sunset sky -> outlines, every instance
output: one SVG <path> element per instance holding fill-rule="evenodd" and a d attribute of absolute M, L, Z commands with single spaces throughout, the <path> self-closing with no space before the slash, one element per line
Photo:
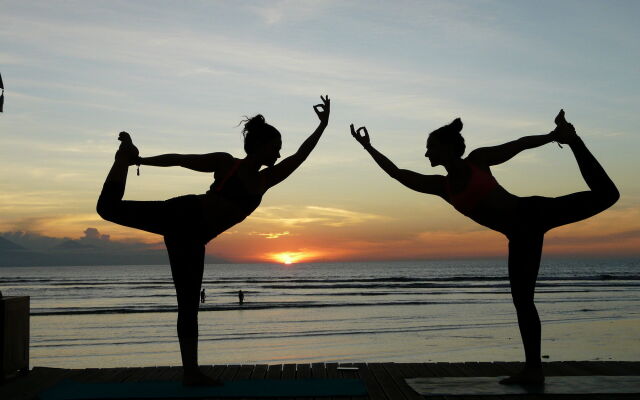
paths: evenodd
<path fill-rule="evenodd" d="M 95 212 L 95 202 L 118 145 L 117 135 L 122 129 L 131 133 L 142 154 L 227 152 L 244 157 L 239 123 L 243 116 L 260 113 L 283 133 L 283 157 L 293 153 L 318 124 L 312 108 L 327 93 L 333 101 L 329 126 L 315 151 L 296 173 L 266 194 L 259 209 L 245 221 L 209 243 L 208 253 L 236 262 L 366 260 L 498 256 L 506 253 L 506 239 L 462 216 L 440 198 L 412 192 L 386 176 L 349 135 L 349 123 L 367 126 L 374 145 L 401 167 L 424 173 L 445 173 L 444 168 L 431 168 L 424 157 L 426 133 L 461 116 L 468 149 L 502 143 L 525 135 L 548 133 L 560 107 L 621 190 L 622 197 L 614 207 L 589 220 L 552 231 L 547 236 L 545 255 L 638 255 L 640 248 L 640 192 L 638 155 L 640 118 L 640 2 L 634 1 L 284 1 L 99 1 L 0 1 L 0 69 L 5 87 L 4 113 L 0 114 L 0 231 L 4 237 L 27 236 L 39 244 L 59 238 L 145 244 L 161 248 L 161 237 L 104 222 Z M 556 196 L 586 189 L 570 150 L 552 144 L 523 153 L 492 171 L 502 185 L 516 195 Z M 206 192 L 212 176 L 178 168 L 142 167 L 139 178 L 132 167 L 125 198 L 133 200 L 165 199 L 182 194 Z"/>

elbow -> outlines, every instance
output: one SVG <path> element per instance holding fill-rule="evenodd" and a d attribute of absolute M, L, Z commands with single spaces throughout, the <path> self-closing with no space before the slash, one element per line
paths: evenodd
<path fill-rule="evenodd" d="M 614 183 L 610 181 L 610 184 L 606 187 L 600 191 L 599 198 L 599 203 L 602 210 L 608 209 L 614 205 L 620 198 L 620 193 L 618 189 Z"/>
<path fill-rule="evenodd" d="M 396 167 L 386 172 L 390 175 L 389 176 L 396 180 L 400 181 L 402 176 L 401 171 L 400 169 Z"/>
<path fill-rule="evenodd" d="M 108 203 L 103 196 L 100 196 L 96 205 L 96 211 L 99 216 L 105 220 L 109 221 L 111 218 L 111 209 L 108 204 Z"/>

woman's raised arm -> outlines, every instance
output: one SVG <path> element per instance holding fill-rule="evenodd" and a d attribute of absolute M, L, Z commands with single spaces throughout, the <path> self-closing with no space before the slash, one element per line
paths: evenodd
<path fill-rule="evenodd" d="M 555 119 L 556 129 L 547 134 L 527 136 L 496 146 L 479 148 L 469 153 L 467 159 L 473 163 L 488 166 L 500 164 L 509 160 L 518 154 L 522 151 L 542 146 L 548 143 L 559 140 L 558 134 L 561 130 L 566 129 L 570 124 L 564 119 L 564 112 L 562 109 Z"/>
<path fill-rule="evenodd" d="M 350 127 L 352 135 L 372 157 L 377 164 L 391 177 L 410 189 L 418 192 L 432 194 L 444 197 L 446 192 L 445 189 L 445 177 L 440 175 L 424 175 L 410 170 L 398 168 L 395 164 L 371 145 L 369 135 L 366 127 L 361 127 L 356 130 L 352 123 Z"/>
<path fill-rule="evenodd" d="M 223 165 L 227 164 L 234 159 L 230 154 L 222 152 L 202 154 L 166 154 L 149 157 L 140 157 L 137 164 L 161 167 L 165 167 L 178 166 L 201 172 L 214 172 Z"/>
<path fill-rule="evenodd" d="M 261 172 L 263 174 L 267 188 L 271 187 L 281 182 L 294 172 L 306 159 L 315 147 L 328 124 L 330 112 L 330 99 L 326 96 L 320 96 L 323 103 L 318 104 L 313 107 L 320 121 L 319 125 L 313 133 L 302 143 L 297 152 L 278 163 L 272 167 L 268 168 Z"/>

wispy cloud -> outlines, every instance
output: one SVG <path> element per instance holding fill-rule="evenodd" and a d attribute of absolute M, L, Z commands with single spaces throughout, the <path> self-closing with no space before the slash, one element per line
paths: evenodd
<path fill-rule="evenodd" d="M 263 207 L 255 211 L 251 219 L 279 226 L 295 227 L 303 225 L 315 224 L 332 227 L 342 227 L 356 225 L 375 220 L 384 220 L 389 218 L 384 216 L 336 208 L 313 206 L 296 207 L 292 206 L 280 206 L 276 207 Z"/>
<path fill-rule="evenodd" d="M 284 231 L 284 232 L 264 233 L 255 232 L 251 232 L 249 233 L 250 237 L 252 235 L 261 236 L 267 239 L 276 239 L 290 234 L 290 232 L 288 231 Z"/>
<path fill-rule="evenodd" d="M 252 5 L 246 6 L 248 10 L 262 18 L 263 22 L 269 25 L 274 25 L 289 22 L 293 22 L 300 23 L 309 18 L 319 18 L 323 11 L 329 8 L 336 3 L 335 1 L 295 0 L 280 0 L 265 2 L 259 5 Z"/>

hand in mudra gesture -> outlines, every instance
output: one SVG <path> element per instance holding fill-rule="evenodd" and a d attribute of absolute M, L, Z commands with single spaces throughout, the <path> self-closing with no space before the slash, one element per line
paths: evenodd
<path fill-rule="evenodd" d="M 364 147 L 366 147 L 370 145 L 370 138 L 367 130 L 364 126 L 357 129 L 358 130 L 355 129 L 353 124 L 351 124 L 350 127 L 351 131 L 351 135 Z"/>
<path fill-rule="evenodd" d="M 320 97 L 323 102 L 322 104 L 318 104 L 313 106 L 314 110 L 321 122 L 321 123 L 328 124 L 329 117 L 330 113 L 330 100 L 327 94 L 323 98 L 322 94 Z"/>

